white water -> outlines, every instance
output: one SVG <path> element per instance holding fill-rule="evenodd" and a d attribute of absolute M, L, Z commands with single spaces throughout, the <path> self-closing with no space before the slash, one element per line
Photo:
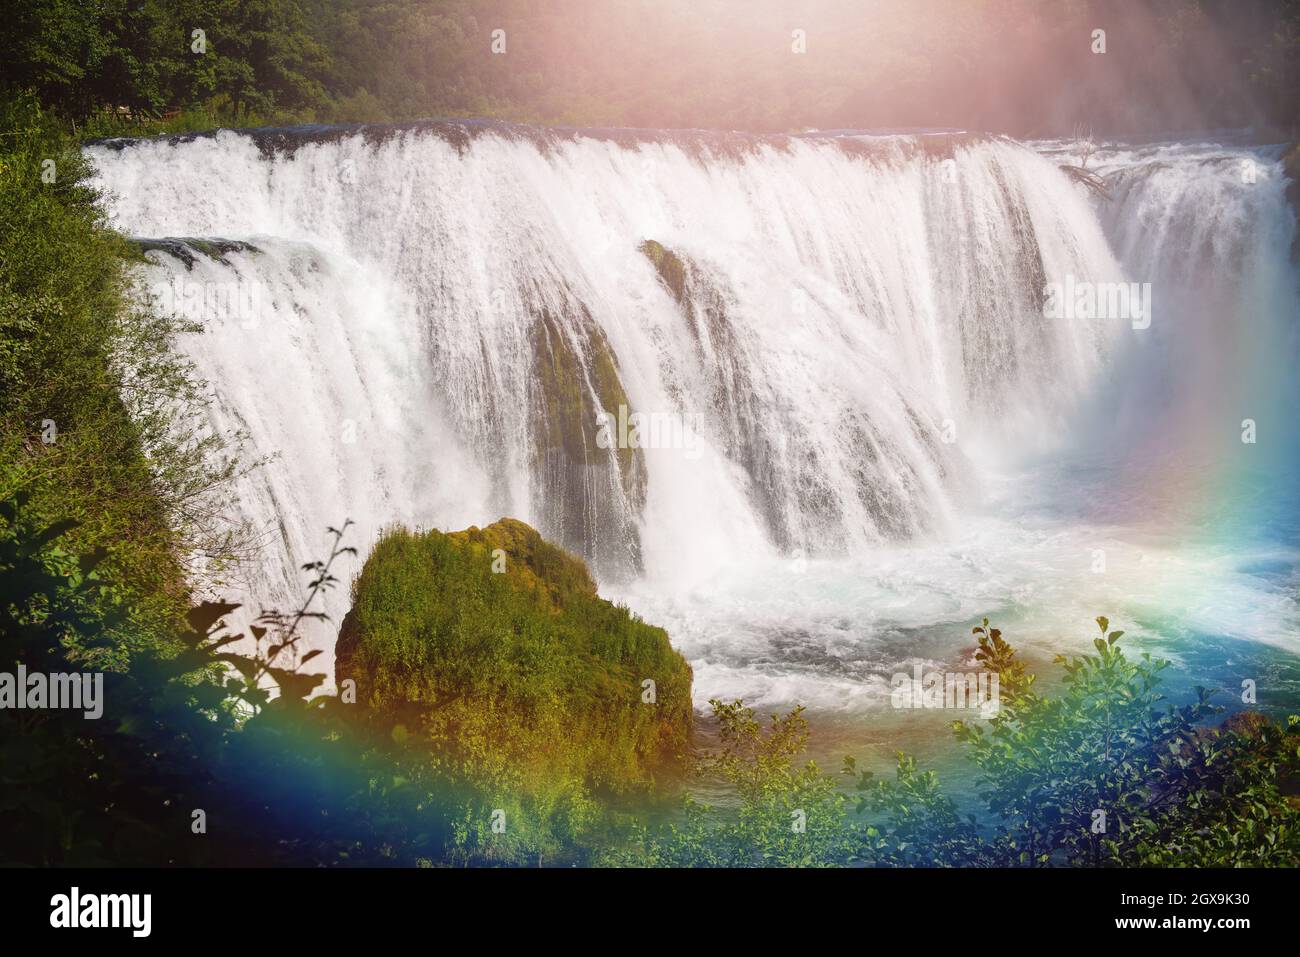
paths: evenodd
<path fill-rule="evenodd" d="M 1175 616 L 1188 633 L 1209 629 L 1295 649 L 1294 556 L 1287 548 L 1193 544 L 1145 520 L 1152 497 L 1132 495 L 1131 460 L 1155 461 L 1163 479 L 1210 466 L 1224 445 L 1205 430 L 1221 409 L 1188 383 L 1235 390 L 1224 421 L 1239 422 L 1243 401 L 1277 429 L 1278 376 L 1294 372 L 1295 278 L 1285 257 L 1294 230 L 1275 151 L 1195 146 L 1107 152 L 1092 163 L 1117 178 L 1116 202 L 1100 205 L 1056 167 L 1064 148 L 959 140 L 947 163 L 935 140 L 903 137 L 724 142 L 686 134 L 628 141 L 482 130 L 468 138 L 431 128 L 295 142 L 295 149 L 265 154 L 246 134 L 91 149 L 115 224 L 134 237 L 218 237 L 258 248 L 192 263 L 154 251 L 149 282 L 182 290 L 234 283 L 254 292 L 254 311 L 231 317 L 191 303 L 184 310 L 208 327 L 184 345 L 217 392 L 216 428 L 246 428 L 256 452 L 278 458 L 239 483 L 242 515 L 265 533 L 265 552 L 247 589 L 251 603 L 288 605 L 301 593 L 299 565 L 323 555 L 326 525 L 355 520 L 349 541 L 364 553 L 386 524 L 458 528 L 512 514 L 591 559 L 602 586 L 668 630 L 696 668 L 696 695 L 854 711 L 878 707 L 890 673 L 914 660 L 952 660 L 974 617 L 1026 613 L 1025 640 L 1050 645 L 1103 611 Z M 572 449 L 544 438 L 558 424 L 539 378 L 539 336 L 576 358 L 585 419 L 600 404 L 596 353 L 603 337 L 634 411 L 693 417 L 702 449 L 646 448 L 642 476 L 594 444 L 595 421 Z M 1069 276 L 1093 282 L 1152 281 L 1157 303 L 1151 330 L 1123 320 L 1045 320 L 1042 286 Z M 685 310 L 638 247 L 651 239 L 688 261 Z M 1223 358 L 1222 306 L 1258 331 L 1250 346 Z M 1265 587 L 1240 567 L 1249 560 L 1282 561 L 1292 578 Z M 1258 160 L 1258 182 L 1238 185 L 1233 162 Z M 1108 573 L 1089 575 L 1094 548 L 1108 549 Z M 348 605 L 341 590 L 327 608 L 337 622 Z"/>

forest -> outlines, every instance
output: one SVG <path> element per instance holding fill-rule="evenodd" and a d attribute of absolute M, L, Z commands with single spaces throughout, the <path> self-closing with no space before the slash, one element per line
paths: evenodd
<path fill-rule="evenodd" d="M 1294 92 L 1300 85 L 1300 0 L 885 0 L 868 4 L 855 0 L 754 0 L 742 7 L 677 0 L 107 0 L 12 0 L 0 48 L 6 86 L 35 92 L 43 103 L 74 119 L 169 116 L 194 109 L 223 123 L 366 122 L 474 115 L 545 124 L 796 132 L 807 128 L 954 127 L 1029 136 L 1067 135 L 1084 126 L 1100 136 L 1223 127 L 1294 131 L 1300 118 Z"/>

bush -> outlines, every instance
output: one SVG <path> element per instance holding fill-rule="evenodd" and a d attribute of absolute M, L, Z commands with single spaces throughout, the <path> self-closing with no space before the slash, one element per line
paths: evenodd
<path fill-rule="evenodd" d="M 171 344 L 184 327 L 149 310 L 132 284 L 132 248 L 107 226 L 90 181 L 91 170 L 73 139 L 26 97 L 0 99 L 0 293 L 0 500 L 24 492 L 29 510 L 49 523 L 70 518 L 67 546 L 85 552 L 112 545 L 102 570 L 134 594 L 136 620 L 100 653 L 109 658 L 132 642 L 156 641 L 181 619 L 188 604 L 187 560 L 200 554 L 218 566 L 235 553 L 241 531 L 216 520 L 224 500 L 218 492 L 234 468 L 222 458 L 223 439 L 202 429 L 205 388 Z"/>
<path fill-rule="evenodd" d="M 491 813 L 478 813 L 461 834 L 467 852 L 512 859 L 544 852 L 551 857 L 565 853 L 563 843 L 594 827 L 599 817 L 593 797 L 610 802 L 653 794 L 657 784 L 669 779 L 687 749 L 691 722 L 691 671 L 663 632 L 600 598 L 582 561 L 549 544 L 524 523 L 504 519 L 488 527 L 449 534 L 392 529 L 377 544 L 353 587 L 353 609 L 345 619 L 336 653 L 336 681 L 356 680 L 363 719 L 384 731 L 406 735 L 483 793 L 484 809 L 505 811 L 508 841 L 485 829 Z"/>
<path fill-rule="evenodd" d="M 329 566 L 345 549 L 337 548 L 329 561 L 307 566 L 314 577 L 306 602 L 296 614 L 266 614 L 248 636 L 227 633 L 223 619 L 237 606 L 215 603 L 198 604 L 169 644 L 181 651 L 168 656 L 147 645 L 131 652 L 123 670 L 103 674 L 103 715 L 89 720 L 80 711 L 48 708 L 6 712 L 0 727 L 0 805 L 7 824 L 0 865 L 277 865 L 406 864 L 451 858 L 456 823 L 467 807 L 457 786 L 419 751 L 366 737 L 338 697 L 314 693 L 325 676 L 301 671 L 313 653 L 296 662 L 297 624 L 311 613 L 312 598 L 334 583 Z M 86 657 L 134 619 L 129 593 L 108 583 L 103 552 L 79 556 L 61 546 L 71 523 L 44 526 L 20 496 L 0 504 L 0 670 L 13 674 L 20 662 L 32 673 L 86 672 Z M 194 831 L 195 810 L 203 810 L 206 833 Z"/>
<path fill-rule="evenodd" d="M 316 691 L 324 676 L 302 672 L 315 653 L 297 656 L 297 629 L 318 593 L 334 585 L 330 560 L 306 566 L 314 579 L 303 607 L 291 615 L 265 615 L 249 636 L 227 634 L 222 620 L 235 606 L 207 603 L 195 607 L 164 653 L 148 645 L 132 651 L 122 670 L 105 674 L 103 718 L 55 708 L 8 712 L 0 727 L 0 807 L 6 816 L 5 865 L 598 863 L 649 866 L 1278 866 L 1298 863 L 1300 718 L 1281 728 L 1249 712 L 1211 729 L 1201 724 L 1217 710 L 1202 696 L 1186 707 L 1161 706 L 1159 662 L 1127 660 L 1104 618 L 1092 654 L 1068 657 L 1059 696 L 1040 696 L 996 628 L 978 628 L 980 660 L 1001 674 L 1001 711 L 984 725 L 958 721 L 956 731 L 980 771 L 986 815 L 962 819 L 934 775 L 900 754 L 895 780 L 881 781 L 845 762 L 861 796 L 855 811 L 849 793 L 811 763 L 798 766 L 809 732 L 800 709 L 763 725 L 743 703 L 712 702 L 723 744 L 698 767 L 732 786 L 738 806 L 720 811 L 686 800 L 675 821 L 646 825 L 659 778 L 644 746 L 633 763 L 601 749 L 659 741 L 658 731 L 623 712 L 646 666 L 675 667 L 659 632 L 594 597 L 579 563 L 513 524 L 451 535 L 390 534 L 356 587 L 365 621 L 404 625 L 395 633 L 362 631 L 342 667 L 371 678 L 364 708 Z M 130 591 L 111 585 L 103 551 L 81 556 L 63 546 L 72 523 L 43 524 L 22 495 L 0 504 L 0 671 L 77 672 L 134 617 Z M 490 545 L 513 540 L 516 574 L 493 574 Z M 409 620 L 394 615 L 417 585 L 429 593 Z M 194 809 L 205 811 L 208 833 L 192 831 Z M 491 827 L 496 811 L 505 813 L 505 833 Z M 1106 811 L 1105 831 L 1093 830 L 1098 809 Z M 617 803 L 620 788 L 638 803 Z"/>
<path fill-rule="evenodd" d="M 809 865 L 928 866 L 1294 866 L 1300 862 L 1300 720 L 1293 716 L 1284 729 L 1256 713 L 1239 713 L 1215 729 L 1204 724 L 1220 712 L 1202 688 L 1193 704 L 1166 705 L 1159 689 L 1164 662 L 1126 658 L 1104 617 L 1093 653 L 1057 658 L 1065 670 L 1059 696 L 1040 696 L 1009 643 L 987 621 L 975 629 L 980 663 L 1000 676 L 1001 708 L 989 722 L 954 722 L 954 732 L 979 770 L 984 815 L 963 817 L 933 771 L 921 771 L 913 758 L 899 752 L 894 780 L 879 780 L 846 758 L 844 771 L 855 781 L 860 797 L 855 812 L 813 763 L 796 770 L 792 761 L 805 748 L 806 728 L 798 710 L 773 720 L 766 732 L 742 702 L 713 704 L 722 726 L 723 750 L 703 767 L 720 771 L 740 797 L 739 811 L 716 810 L 687 802 L 681 822 L 644 830 L 626 846 L 606 856 L 605 863 L 740 866 Z M 805 811 L 806 832 L 792 830 L 789 814 L 796 808 Z"/>

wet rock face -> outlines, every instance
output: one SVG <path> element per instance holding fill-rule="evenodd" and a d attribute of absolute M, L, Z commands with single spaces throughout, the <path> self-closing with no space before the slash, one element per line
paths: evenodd
<path fill-rule="evenodd" d="M 624 578 L 642 569 L 637 519 L 645 500 L 646 472 L 642 449 L 633 448 L 602 448 L 598 440 L 602 412 L 617 417 L 621 405 L 631 410 L 631 403 L 622 384 L 616 360 L 608 342 L 583 305 L 574 303 L 563 316 L 544 304 L 535 307 L 532 334 L 533 373 L 529 384 L 533 431 L 534 514 L 540 516 L 543 526 L 565 547 L 582 554 L 605 573 Z"/>
<path fill-rule="evenodd" d="M 772 542 L 781 550 L 804 549 L 812 553 L 835 553 L 848 547 L 840 531 L 847 521 L 846 510 L 857 507 L 882 539 L 901 542 L 925 524 L 923 479 L 888 431 L 863 411 L 847 407 L 843 413 L 843 460 L 853 463 L 845 478 L 851 483 L 850 496 L 831 476 L 823 457 L 825 451 L 803 435 L 796 410 L 782 410 L 782 420 L 774 424 L 764 410 L 762 360 L 752 353 L 743 330 L 738 327 L 726 281 L 684 255 L 652 239 L 637 247 L 653 266 L 661 282 L 679 306 L 693 342 L 702 380 L 709 383 L 709 406 L 719 448 L 745 473 L 751 507 L 761 516 Z M 934 437 L 934 427 L 900 397 L 910 424 L 910 438 L 941 466 L 943 454 Z"/>
<path fill-rule="evenodd" d="M 191 270 L 199 255 L 203 255 L 217 263 L 224 265 L 229 265 L 226 255 L 233 252 L 243 252 L 256 253 L 260 251 L 255 245 L 244 241 L 213 238 L 175 237 L 163 238 L 135 238 L 131 240 L 140 252 L 158 251 L 173 256 L 183 262 L 187 270 Z"/>

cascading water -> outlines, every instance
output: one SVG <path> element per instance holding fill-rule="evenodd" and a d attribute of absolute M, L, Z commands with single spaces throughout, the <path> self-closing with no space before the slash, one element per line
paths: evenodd
<path fill-rule="evenodd" d="M 951 655 L 960 623 L 984 613 L 1045 610 L 1041 636 L 1060 621 L 1086 622 L 1104 599 L 1138 609 L 1169 600 L 1168 587 L 1204 588 L 1253 607 L 1250 638 L 1285 645 L 1296 620 L 1284 586 L 1261 592 L 1210 557 L 1156 556 L 1078 509 L 1097 489 L 1045 475 L 1044 462 L 1085 474 L 1158 436 L 1204 381 L 1233 382 L 1256 357 L 1275 373 L 1294 368 L 1295 276 L 1286 259 L 1294 228 L 1275 151 L 1186 146 L 1098 155 L 1116 196 L 1102 203 L 1057 167 L 1066 147 L 966 136 L 757 138 L 703 134 L 562 133 L 488 124 L 432 123 L 400 128 L 310 129 L 105 143 L 91 148 L 116 226 L 152 246 L 147 279 L 161 298 L 206 327 L 183 345 L 215 388 L 214 427 L 246 430 L 255 453 L 276 457 L 238 482 L 240 509 L 266 539 L 249 592 L 255 603 L 287 605 L 300 593 L 299 565 L 321 555 L 325 527 L 351 517 L 362 556 L 386 524 L 458 528 L 511 514 L 589 559 L 603 585 L 671 633 L 696 666 L 698 699 L 745 694 L 753 703 L 810 703 L 828 710 L 878 706 L 889 670 Z M 1122 317 L 1045 319 L 1045 289 L 1066 282 L 1151 281 L 1156 305 L 1149 329 Z M 1260 341 L 1224 357 L 1205 302 L 1255 326 Z M 1266 421 L 1296 393 L 1284 378 L 1241 390 Z M 1097 543 L 1111 543 L 1120 577 L 1078 587 Z M 618 441 L 630 413 L 663 426 L 636 449 Z M 1231 170 L 1248 158 L 1259 164 L 1254 192 L 1233 185 Z M 336 592 L 327 611 L 338 621 L 348 597 Z M 1161 446 L 1175 460 L 1186 441 Z"/>

